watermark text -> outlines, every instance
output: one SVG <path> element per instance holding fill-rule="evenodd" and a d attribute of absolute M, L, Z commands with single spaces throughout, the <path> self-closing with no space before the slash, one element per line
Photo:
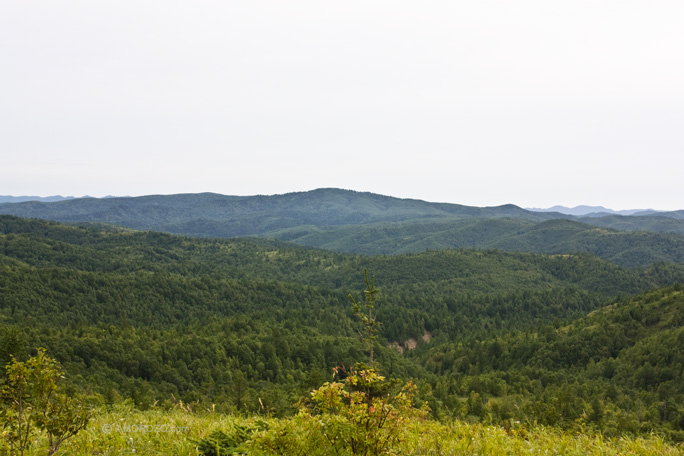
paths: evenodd
<path fill-rule="evenodd" d="M 119 423 L 109 424 L 109 423 L 101 426 L 101 431 L 106 434 L 115 433 L 188 433 L 190 430 L 188 426 L 181 426 L 169 424 L 131 424 Z"/>

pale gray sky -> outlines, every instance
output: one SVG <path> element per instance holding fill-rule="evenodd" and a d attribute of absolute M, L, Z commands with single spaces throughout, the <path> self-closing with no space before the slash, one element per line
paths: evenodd
<path fill-rule="evenodd" d="M 0 195 L 131 195 L 209 191 L 237 195 L 285 193 L 323 187 L 339 187 L 396 196 L 474 205 L 516 204 L 524 206 L 599 204 L 616 209 L 635 208 L 684 209 L 684 5 L 682 1 L 577 0 L 427 1 L 138 0 L 3 0 L 0 9 Z"/>

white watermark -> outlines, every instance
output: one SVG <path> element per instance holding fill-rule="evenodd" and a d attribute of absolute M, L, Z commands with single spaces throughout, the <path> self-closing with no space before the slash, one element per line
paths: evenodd
<path fill-rule="evenodd" d="M 101 431 L 106 434 L 115 433 L 188 433 L 190 430 L 188 426 L 181 426 L 165 424 L 123 424 L 119 423 L 111 424 L 108 423 L 101 426 Z"/>

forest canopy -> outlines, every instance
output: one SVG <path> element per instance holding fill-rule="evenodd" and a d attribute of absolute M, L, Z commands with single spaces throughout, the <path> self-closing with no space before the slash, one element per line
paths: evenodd
<path fill-rule="evenodd" d="M 276 416 L 294 414 L 294 406 L 304 393 L 323 384 L 336 366 L 352 366 L 367 354 L 348 295 L 363 301 L 364 268 L 374 275 L 379 292 L 374 306 L 380 326 L 374 348 L 378 370 L 388 377 L 416 381 L 418 402 L 427 401 L 433 417 L 500 423 L 516 421 L 580 429 L 587 426 L 611 435 L 656 431 L 673 439 L 684 439 L 683 343 L 684 266 L 661 262 L 642 268 L 628 269 L 586 253 L 539 254 L 470 249 L 445 250 L 387 256 L 345 254 L 302 247 L 267 239 L 200 239 L 109 226 L 87 227 L 2 216 L 0 222 L 0 361 L 28 359 L 41 346 L 64 367 L 69 390 L 89 396 L 99 404 L 115 404 L 129 398 L 139 409 L 180 400 L 214 406 L 225 412 L 255 412 L 263 409 Z"/>

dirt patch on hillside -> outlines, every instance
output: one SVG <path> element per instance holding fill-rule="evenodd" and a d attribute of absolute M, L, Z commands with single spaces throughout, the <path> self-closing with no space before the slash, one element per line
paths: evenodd
<path fill-rule="evenodd" d="M 398 352 L 403 354 L 404 350 L 414 350 L 417 346 L 418 341 L 414 338 L 410 338 L 405 341 L 401 343 L 394 341 L 388 344 L 389 347 L 398 351 Z M 425 332 L 421 337 L 422 340 L 427 343 L 430 343 L 433 335 L 429 332 Z"/>

